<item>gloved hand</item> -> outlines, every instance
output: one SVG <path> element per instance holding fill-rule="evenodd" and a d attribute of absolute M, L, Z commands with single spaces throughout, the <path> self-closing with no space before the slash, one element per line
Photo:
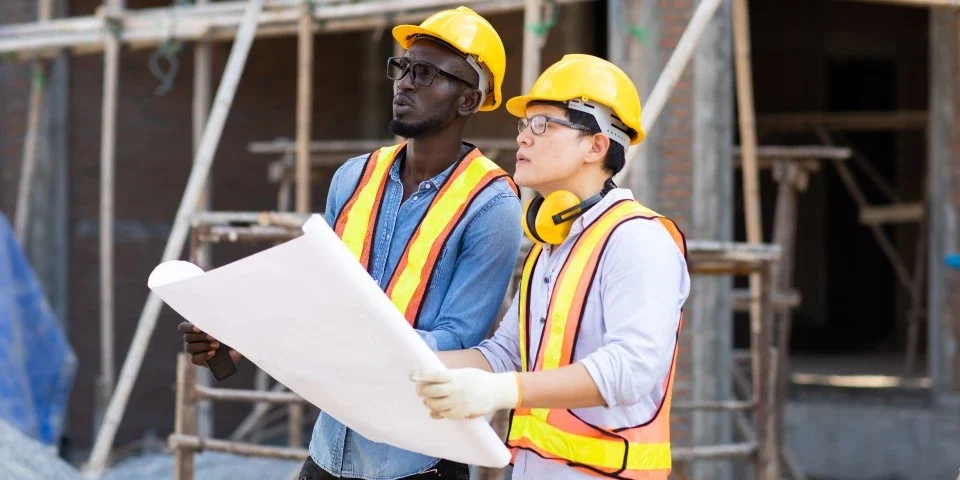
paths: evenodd
<path fill-rule="evenodd" d="M 424 404 L 430 409 L 432 418 L 470 419 L 488 415 L 498 410 L 516 408 L 520 400 L 519 380 L 516 373 L 491 373 L 474 368 L 447 370 L 423 370 L 414 372 L 410 379 L 417 384 L 416 388 L 418 395 L 424 399 Z"/>

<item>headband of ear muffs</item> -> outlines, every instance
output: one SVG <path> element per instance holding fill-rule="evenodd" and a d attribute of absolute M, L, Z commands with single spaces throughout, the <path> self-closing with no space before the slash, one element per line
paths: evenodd
<path fill-rule="evenodd" d="M 534 242 L 543 244 L 560 245 L 569 234 L 573 221 L 603 199 L 608 192 L 617 187 L 611 178 L 605 183 L 604 188 L 600 193 L 582 201 L 574 193 L 564 190 L 555 191 L 545 197 L 538 195 L 524 206 L 522 226 L 525 233 Z"/>

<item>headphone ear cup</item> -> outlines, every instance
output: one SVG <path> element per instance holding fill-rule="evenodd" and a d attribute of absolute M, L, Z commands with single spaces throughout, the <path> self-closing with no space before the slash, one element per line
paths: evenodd
<path fill-rule="evenodd" d="M 561 190 L 552 193 L 543 199 L 536 214 L 535 229 L 537 234 L 546 243 L 554 245 L 558 245 L 562 243 L 568 235 L 573 223 L 569 221 L 558 224 L 555 224 L 552 218 L 553 215 L 580 204 L 580 200 L 574 193 L 567 191 Z"/>
<path fill-rule="evenodd" d="M 546 243 L 538 234 L 536 230 L 536 224 L 539 210 L 544 198 L 538 195 L 526 203 L 523 210 L 521 223 L 524 232 L 530 240 L 536 243 Z"/>

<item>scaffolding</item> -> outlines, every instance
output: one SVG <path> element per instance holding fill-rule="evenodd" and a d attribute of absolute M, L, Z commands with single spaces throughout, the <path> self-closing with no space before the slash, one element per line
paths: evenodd
<path fill-rule="evenodd" d="M 120 49 L 153 49 L 172 42 L 197 42 L 194 107 L 194 162 L 161 261 L 178 259 L 189 235 L 191 260 L 209 266 L 209 245 L 226 242 L 279 242 L 296 236 L 311 204 L 310 191 L 314 168 L 339 165 L 347 152 L 368 152 L 393 140 L 311 142 L 313 34 L 366 29 L 382 30 L 400 22 L 418 22 L 434 11 L 465 4 L 481 14 L 523 10 L 525 26 L 541 24 L 548 9 L 588 0 L 395 0 L 345 1 L 261 0 L 210 2 L 125 11 L 123 0 L 108 0 L 93 16 L 51 19 L 51 0 L 41 0 L 39 22 L 0 26 L 0 59 L 35 62 L 33 69 L 43 70 L 48 59 L 60 54 L 104 56 L 104 85 L 101 148 L 101 310 L 102 352 L 100 429 L 86 470 L 94 475 L 103 471 L 162 304 L 152 293 L 145 305 L 126 359 L 114 388 L 113 355 L 113 267 L 112 238 L 114 155 Z M 924 112 L 906 112 L 891 118 L 818 117 L 814 118 L 754 117 L 747 0 L 732 0 L 740 146 L 738 150 L 744 186 L 747 243 L 689 242 L 690 272 L 695 275 L 749 276 L 750 290 L 733 292 L 735 308 L 750 312 L 750 375 L 735 382 L 744 398 L 709 402 L 674 402 L 674 409 L 736 412 L 740 443 L 674 448 L 674 460 L 751 457 L 757 479 L 780 479 L 781 433 L 786 372 L 789 311 L 801 301 L 786 280 L 793 265 L 777 261 L 792 258 L 795 196 L 822 161 L 840 162 L 852 156 L 848 149 L 821 146 L 801 147 L 758 146 L 756 125 L 845 122 L 858 125 L 883 121 L 899 125 L 914 125 L 925 120 Z M 250 143 L 250 152 L 277 156 L 269 168 L 269 180 L 278 185 L 278 212 L 205 212 L 209 171 L 254 38 L 295 35 L 298 39 L 296 139 Z M 259 391 L 227 391 L 196 383 L 196 372 L 181 354 L 178 359 L 176 432 L 169 439 L 176 452 L 178 478 L 191 478 L 192 453 L 204 449 L 301 459 L 302 401 L 280 387 L 268 392 L 263 378 L 258 381 Z M 643 128 L 652 129 L 721 0 L 702 0 L 644 105 Z M 258 405 L 231 440 L 217 440 L 197 433 L 196 427 L 201 401 L 252 401 Z M 41 80 L 33 81 L 16 221 L 21 226 L 29 214 L 29 191 L 36 154 L 37 118 L 43 107 Z M 271 404 L 289 405 L 289 447 L 265 447 L 238 442 Z M 773 167 L 779 185 L 775 245 L 762 243 L 758 170 Z M 527 91 L 539 73 L 543 37 L 530 28 L 524 28 L 522 86 Z M 219 41 L 234 41 L 213 102 L 210 44 Z M 489 156 L 515 148 L 512 139 L 475 139 Z M 628 151 L 626 168 L 618 177 L 621 185 L 639 152 L 635 146 Z M 864 212 L 866 217 L 899 218 L 910 213 Z M 903 4 L 952 5 L 951 1 L 898 0 Z"/>

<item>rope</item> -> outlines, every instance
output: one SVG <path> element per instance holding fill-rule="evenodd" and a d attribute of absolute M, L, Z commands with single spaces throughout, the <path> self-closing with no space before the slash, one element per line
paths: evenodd
<path fill-rule="evenodd" d="M 550 9 L 550 16 L 541 22 L 537 22 L 524 26 L 538 37 L 546 37 L 548 34 L 557 23 L 559 18 L 559 6 L 553 0 L 547 2 Z"/>
<path fill-rule="evenodd" d="M 635 26 L 629 26 L 627 29 L 627 33 L 638 42 L 646 46 L 647 40 L 647 31 L 643 27 Z"/>
<path fill-rule="evenodd" d="M 174 0 L 169 10 L 169 21 L 167 27 L 167 37 L 149 57 L 148 64 L 150 71 L 161 84 L 154 91 L 155 96 L 162 96 L 169 92 L 172 88 L 179 69 L 179 55 L 183 48 L 183 43 L 173 38 L 177 19 L 174 7 L 192 3 L 192 0 Z M 166 62 L 166 69 L 161 65 L 161 61 Z"/>

